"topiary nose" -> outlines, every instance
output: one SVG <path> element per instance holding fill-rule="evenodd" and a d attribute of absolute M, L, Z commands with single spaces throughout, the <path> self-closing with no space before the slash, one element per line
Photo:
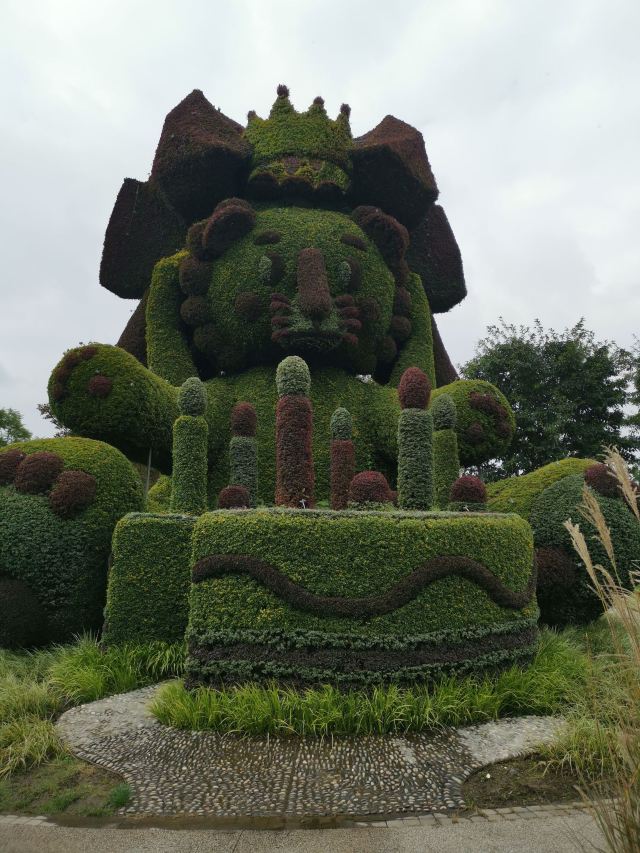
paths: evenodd
<path fill-rule="evenodd" d="M 298 254 L 297 273 L 298 305 L 304 315 L 315 322 L 319 322 L 328 317 L 332 309 L 332 303 L 323 255 L 318 248 L 305 248 Z"/>

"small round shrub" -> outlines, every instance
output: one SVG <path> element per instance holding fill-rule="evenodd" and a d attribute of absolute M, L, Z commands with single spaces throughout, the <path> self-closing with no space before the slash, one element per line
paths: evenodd
<path fill-rule="evenodd" d="M 587 485 L 599 494 L 605 497 L 612 498 L 617 498 L 621 497 L 618 480 L 608 466 L 603 463 L 597 463 L 586 469 L 584 473 L 584 479 Z"/>
<path fill-rule="evenodd" d="M 397 356 L 397 344 L 391 336 L 387 335 L 380 342 L 377 353 L 379 360 L 385 364 L 389 364 L 393 362 Z"/>
<path fill-rule="evenodd" d="M 30 588 L 22 581 L 4 576 L 0 578 L 0 647 L 11 648 L 22 648 L 37 645 L 44 639 L 46 632 L 46 617 L 38 600 Z"/>
<path fill-rule="evenodd" d="M 349 487 L 349 502 L 356 504 L 365 504 L 370 503 L 383 504 L 392 502 L 393 497 L 390 488 L 386 479 L 382 473 L 375 471 L 364 471 L 357 474 L 352 480 Z"/>
<path fill-rule="evenodd" d="M 222 489 L 218 496 L 218 506 L 221 509 L 248 508 L 252 505 L 249 493 L 245 487 L 237 485 L 231 485 Z"/>
<path fill-rule="evenodd" d="M 347 408 L 339 407 L 332 414 L 330 423 L 331 437 L 335 440 L 350 440 L 352 437 L 353 422 L 352 417 Z"/>
<path fill-rule="evenodd" d="M 208 302 L 206 296 L 188 296 L 180 306 L 180 315 L 182 319 L 187 325 L 195 327 L 204 325 L 211 319 L 210 315 Z"/>
<path fill-rule="evenodd" d="M 309 369 L 305 361 L 300 356 L 289 356 L 279 363 L 276 373 L 276 384 L 279 397 L 288 396 L 307 396 L 310 390 L 311 380 Z"/>
<path fill-rule="evenodd" d="M 487 495 L 485 484 L 481 479 L 475 476 L 466 475 L 459 478 L 453 483 L 450 494 L 450 501 L 458 503 L 467 503 L 482 504 L 486 503 Z"/>
<path fill-rule="evenodd" d="M 17 491 L 28 494 L 38 494 L 47 492 L 63 469 L 63 459 L 55 453 L 48 451 L 40 451 L 27 456 L 18 466 L 15 477 L 15 487 Z"/>
<path fill-rule="evenodd" d="M 62 518 L 71 518 L 89 506 L 94 500 L 97 489 L 97 484 L 94 476 L 81 470 L 66 470 L 59 475 L 49 495 L 49 503 L 53 512 Z"/>
<path fill-rule="evenodd" d="M 234 436 L 254 437 L 256 433 L 257 421 L 257 417 L 255 409 L 251 403 L 245 402 L 239 402 L 233 408 L 231 414 L 231 431 Z"/>
<path fill-rule="evenodd" d="M 113 380 L 106 376 L 98 374 L 90 378 L 87 386 L 87 390 L 90 395 L 97 398 L 104 399 L 110 394 L 113 384 Z"/>
<path fill-rule="evenodd" d="M 206 409 L 207 399 L 205 386 L 199 378 L 194 376 L 187 379 L 181 386 L 178 397 L 178 404 L 181 414 L 195 416 L 195 417 L 204 415 Z"/>
<path fill-rule="evenodd" d="M 393 315 L 391 321 L 389 331 L 391 335 L 396 341 L 403 342 L 407 340 L 411 336 L 412 328 L 411 322 L 407 317 L 400 315 Z"/>
<path fill-rule="evenodd" d="M 447 394 L 443 394 L 433 400 L 430 409 L 434 423 L 434 430 L 450 429 L 454 429 L 456 424 L 456 407 L 452 397 Z"/>
<path fill-rule="evenodd" d="M 211 264 L 203 263 L 190 255 L 181 260 L 179 271 L 179 280 L 182 291 L 188 296 L 199 296 L 207 294 L 211 280 Z"/>
<path fill-rule="evenodd" d="M 410 316 L 412 308 L 412 297 L 410 291 L 403 287 L 398 287 L 395 292 L 393 310 L 396 315 Z"/>
<path fill-rule="evenodd" d="M 263 307 L 261 298 L 257 293 L 247 291 L 237 295 L 234 305 L 235 314 L 245 319 L 255 321 L 263 314 Z"/>
<path fill-rule="evenodd" d="M 0 485 L 7 485 L 13 482 L 18 467 L 25 457 L 24 453 L 16 449 L 13 449 L 0 453 Z"/>
<path fill-rule="evenodd" d="M 561 588 L 568 589 L 573 585 L 576 579 L 576 569 L 575 562 L 566 551 L 558 547 L 536 547 L 535 555 L 537 570 L 537 583 L 538 589 Z"/>
<path fill-rule="evenodd" d="M 401 407 L 404 409 L 410 408 L 421 409 L 425 409 L 429 402 L 431 391 L 431 384 L 429 378 L 420 368 L 414 367 L 410 367 L 403 373 L 399 383 L 398 392 Z"/>

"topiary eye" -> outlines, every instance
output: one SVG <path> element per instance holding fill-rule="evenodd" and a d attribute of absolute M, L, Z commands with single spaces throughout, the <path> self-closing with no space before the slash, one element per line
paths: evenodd
<path fill-rule="evenodd" d="M 280 281 L 284 274 L 284 263 L 279 253 L 275 252 L 269 252 L 260 257 L 258 264 L 258 275 L 260 283 L 264 285 L 273 285 Z"/>
<path fill-rule="evenodd" d="M 342 289 L 348 289 L 350 284 L 351 276 L 351 266 L 346 260 L 340 263 L 338 270 L 338 280 Z"/>
<path fill-rule="evenodd" d="M 342 289 L 352 291 L 358 290 L 361 283 L 361 268 L 359 262 L 354 258 L 350 257 L 339 264 L 337 273 L 338 281 Z"/>

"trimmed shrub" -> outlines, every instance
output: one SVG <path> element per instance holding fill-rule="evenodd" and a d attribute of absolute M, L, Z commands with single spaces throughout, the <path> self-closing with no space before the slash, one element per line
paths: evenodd
<path fill-rule="evenodd" d="M 487 485 L 488 505 L 490 510 L 497 512 L 514 512 L 529 520 L 532 504 L 543 491 L 554 483 L 572 474 L 581 474 L 592 465 L 596 464 L 594 460 L 569 458 L 550 463 L 528 474 L 517 477 L 513 477 L 492 483 Z"/>
<path fill-rule="evenodd" d="M 300 357 L 292 356 L 283 360 L 278 366 L 276 374 L 276 382 L 279 398 L 276 410 L 276 484 L 275 503 L 280 506 L 311 507 L 314 503 L 314 476 L 312 450 L 313 417 L 311 404 L 307 396 L 310 386 L 310 375 L 306 364 Z"/>
<path fill-rule="evenodd" d="M 213 512 L 200 517 L 193 534 L 193 580 L 187 637 L 190 651 L 187 666 L 189 683 L 228 683 L 270 678 L 294 684 L 335 683 L 348 687 L 386 682 L 409 683 L 453 671 L 473 671 L 527 661 L 535 648 L 537 611 L 534 588 L 532 535 L 528 524 L 516 516 L 479 515 L 453 516 L 422 513 L 294 510 L 278 509 L 239 513 Z"/>
<path fill-rule="evenodd" d="M 418 368 L 409 368 L 403 373 L 398 390 L 402 410 L 398 422 L 398 503 L 401 508 L 428 510 L 433 504 L 433 423 L 431 415 L 426 411 L 431 391 L 431 384 L 425 373 Z"/>
<path fill-rule="evenodd" d="M 349 499 L 349 486 L 355 474 L 355 448 L 351 439 L 353 427 L 353 420 L 348 410 L 343 407 L 339 407 L 332 414 L 330 424 L 331 433 L 330 464 L 331 509 L 336 510 L 346 509 Z"/>
<path fill-rule="evenodd" d="M 240 485 L 230 485 L 221 490 L 218 497 L 218 505 L 219 509 L 249 508 L 251 505 L 251 500 L 250 495 L 247 489 Z"/>
<path fill-rule="evenodd" d="M 14 484 L 17 491 L 26 494 L 42 494 L 47 492 L 63 469 L 64 465 L 63 459 L 55 453 L 48 451 L 40 451 L 28 455 L 19 465 L 15 473 Z"/>
<path fill-rule="evenodd" d="M 109 574 L 103 641 L 108 645 L 145 642 L 158 639 L 172 644 L 183 639 L 188 617 L 188 597 L 190 574 L 191 539 L 195 518 L 182 515 L 157 515 L 132 513 L 119 521 L 113 536 L 113 561 Z"/>
<path fill-rule="evenodd" d="M 0 453 L 0 486 L 2 486 L 13 483 L 18 467 L 25 457 L 25 455 L 22 451 L 15 449 L 9 449 Z"/>
<path fill-rule="evenodd" d="M 207 510 L 207 450 L 208 428 L 206 420 L 202 417 L 193 417 L 189 415 L 181 415 L 174 423 L 173 466 L 171 497 L 171 511 L 196 515 Z"/>
<path fill-rule="evenodd" d="M 198 377 L 194 376 L 185 380 L 180 389 L 178 395 L 178 406 L 181 414 L 197 417 L 205 415 L 207 403 L 206 391 L 204 385 Z"/>
<path fill-rule="evenodd" d="M 603 463 L 597 463 L 584 470 L 584 479 L 587 485 L 600 495 L 611 498 L 622 498 L 618 480 L 608 466 Z"/>
<path fill-rule="evenodd" d="M 448 504 L 452 485 L 458 479 L 460 472 L 460 464 L 457 437 L 455 429 L 436 429 L 433 435 L 434 481 L 434 496 L 436 504 L 441 509 L 446 509 Z"/>
<path fill-rule="evenodd" d="M 435 431 L 443 430 L 454 429 L 456 425 L 456 406 L 451 396 L 447 394 L 443 394 L 433 400 L 430 408 L 430 412 L 432 416 L 434 424 Z"/>
<path fill-rule="evenodd" d="M 229 446 L 230 483 L 244 488 L 249 496 L 249 506 L 255 506 L 257 501 L 258 487 L 258 472 L 256 435 L 257 416 L 254 408 L 250 403 L 242 402 L 235 405 L 231 414 L 231 430 L 233 434 Z"/>
<path fill-rule="evenodd" d="M 572 587 L 575 583 L 577 574 L 575 561 L 568 552 L 558 547 L 537 547 L 535 553 L 537 572 L 537 586 L 539 593 L 542 589 L 549 590 L 553 589 L 553 595 L 562 595 L 564 590 Z"/>
<path fill-rule="evenodd" d="M 382 506 L 392 503 L 393 497 L 392 492 L 384 475 L 376 471 L 366 471 L 356 474 L 349 484 L 348 499 L 349 506 L 359 509 L 365 509 L 372 506 Z"/>
<path fill-rule="evenodd" d="M 454 502 L 463 503 L 486 504 L 487 494 L 484 482 L 479 478 L 475 476 L 465 475 L 457 479 L 452 486 L 450 493 L 450 501 Z"/>
<path fill-rule="evenodd" d="M 62 472 L 58 477 L 49 495 L 49 504 L 53 512 L 62 518 L 71 518 L 91 505 L 96 496 L 97 484 L 94 476 L 83 471 L 66 470 Z"/>
<path fill-rule="evenodd" d="M 435 388 L 432 393 L 433 404 L 443 394 L 449 395 L 453 400 L 456 408 L 456 428 L 461 464 L 465 467 L 476 465 L 493 458 L 499 457 L 508 445 L 515 430 L 515 418 L 506 397 L 493 385 L 483 380 L 459 380 L 450 384 Z M 489 411 L 488 397 L 497 405 Z M 481 408 L 475 407 L 482 397 Z"/>
<path fill-rule="evenodd" d="M 573 555 L 570 537 L 563 524 L 568 518 L 579 522 L 588 542 L 594 564 L 608 565 L 606 554 L 597 538 L 595 529 L 583 519 L 579 510 L 585 480 L 580 473 L 566 477 L 545 489 L 533 502 L 529 518 L 533 530 L 536 549 L 551 548 L 561 549 L 573 560 L 575 568 L 575 580 L 572 586 L 558 589 L 557 585 L 539 587 L 538 596 L 543 622 L 553 626 L 561 626 L 586 623 L 598 617 L 602 611 L 600 600 L 592 589 L 586 570 Z M 632 514 L 624 503 L 617 499 L 604 497 L 595 493 L 610 531 L 617 565 L 619 583 L 628 589 L 631 585 L 629 573 L 635 569 L 640 551 L 640 527 Z"/>
<path fill-rule="evenodd" d="M 120 452 L 103 443 L 77 437 L 29 441 L 0 452 L 0 461 L 5 454 L 17 450 L 28 458 L 45 453 L 60 460 L 63 468 L 49 496 L 19 492 L 10 486 L 0 487 L 0 574 L 24 583 L 37 599 L 44 614 L 42 641 L 63 642 L 84 631 L 97 630 L 101 626 L 112 533 L 117 520 L 129 511 L 142 509 L 142 489 L 137 472 Z M 95 498 L 83 508 L 76 504 L 72 515 L 70 504 L 76 500 L 81 480 L 83 500 L 91 489 L 89 476 L 95 481 Z M 52 511 L 52 503 L 62 509 L 63 517 Z"/>

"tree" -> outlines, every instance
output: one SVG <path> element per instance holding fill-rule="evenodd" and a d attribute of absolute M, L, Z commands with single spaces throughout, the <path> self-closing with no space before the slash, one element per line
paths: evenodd
<path fill-rule="evenodd" d="M 640 447 L 640 431 L 625 429 L 624 407 L 630 399 L 629 383 L 632 377 L 634 359 L 631 353 L 608 341 L 597 342 L 593 332 L 586 329 L 582 319 L 573 327 L 560 333 L 545 329 L 537 319 L 533 328 L 508 324 L 500 317 L 500 324 L 488 327 L 486 337 L 477 344 L 475 357 L 460 368 L 464 377 L 485 379 L 495 384 L 508 397 L 516 417 L 516 433 L 504 459 L 493 461 L 482 473 L 491 480 L 499 476 L 525 473 L 554 460 L 572 456 L 599 456 L 604 445 L 616 445 L 627 460 L 632 460 Z"/>
<path fill-rule="evenodd" d="M 0 408 L 0 447 L 17 442 L 27 440 L 31 438 L 31 434 L 22 422 L 21 415 L 16 410 L 9 408 Z"/>

